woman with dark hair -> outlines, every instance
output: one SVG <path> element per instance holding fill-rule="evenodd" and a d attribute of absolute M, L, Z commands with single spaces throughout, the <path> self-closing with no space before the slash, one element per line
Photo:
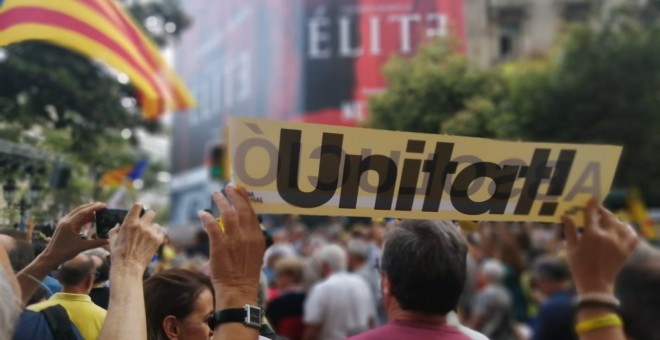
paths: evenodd
<path fill-rule="evenodd" d="M 215 293 L 210 279 L 203 274 L 195 271 L 180 269 L 170 269 L 155 275 L 145 281 L 144 286 L 144 294 L 146 311 L 148 340 L 185 339 L 210 339 L 213 333 L 208 324 L 214 310 Z"/>

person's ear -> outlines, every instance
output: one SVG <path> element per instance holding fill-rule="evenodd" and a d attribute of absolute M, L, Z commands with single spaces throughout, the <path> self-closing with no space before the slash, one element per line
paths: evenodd
<path fill-rule="evenodd" d="M 325 277 L 329 276 L 331 272 L 329 264 L 325 262 L 322 262 L 321 265 L 321 273 L 323 277 Z"/>
<path fill-rule="evenodd" d="M 173 339 L 178 339 L 179 328 L 178 321 L 175 316 L 169 315 L 163 319 L 162 326 L 164 333 L 168 339 L 172 340 Z"/>
<path fill-rule="evenodd" d="M 388 277 L 384 274 L 385 273 L 381 274 L 381 287 L 382 295 L 385 296 L 390 296 L 391 294 L 391 282 L 390 282 Z"/>

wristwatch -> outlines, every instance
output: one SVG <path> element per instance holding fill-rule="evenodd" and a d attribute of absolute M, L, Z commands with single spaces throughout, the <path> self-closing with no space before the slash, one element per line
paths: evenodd
<path fill-rule="evenodd" d="M 260 307 L 247 304 L 242 308 L 234 308 L 221 310 L 214 313 L 211 319 L 209 319 L 209 325 L 213 331 L 219 324 L 230 322 L 240 322 L 247 326 L 259 329 L 262 325 L 262 311 Z"/>

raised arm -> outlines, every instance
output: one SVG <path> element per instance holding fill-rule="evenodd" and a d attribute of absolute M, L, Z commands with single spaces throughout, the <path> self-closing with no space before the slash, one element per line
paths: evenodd
<path fill-rule="evenodd" d="M 99 340 L 126 339 L 147 339 L 146 318 L 143 291 L 142 276 L 153 255 L 165 239 L 160 226 L 152 223 L 155 216 L 154 212 L 149 210 L 140 218 L 141 204 L 134 204 L 125 219 L 122 225 L 114 228 L 109 232 L 110 242 L 111 262 L 110 281 L 111 289 L 107 316 L 99 336 Z"/>
<path fill-rule="evenodd" d="M 210 263 L 211 277 L 216 293 L 216 311 L 231 308 L 242 308 L 245 304 L 256 305 L 259 286 L 259 279 L 265 247 L 265 240 L 256 215 L 251 206 L 247 192 L 244 188 L 237 189 L 228 185 L 226 192 L 231 203 L 219 192 L 214 193 L 213 198 L 221 213 L 221 222 L 207 212 L 200 212 L 199 216 L 210 239 Z M 258 329 L 246 326 L 241 323 L 222 323 L 214 329 L 213 340 L 245 339 L 257 339 L 259 335 Z"/>
<path fill-rule="evenodd" d="M 591 199 L 585 212 L 584 231 L 580 234 L 572 220 L 566 217 L 563 218 L 564 228 L 567 246 L 568 261 L 572 271 L 578 293 L 578 298 L 589 303 L 578 304 L 577 318 L 578 322 L 577 329 L 581 340 L 622 340 L 626 339 L 619 317 L 615 314 L 617 301 L 614 295 L 614 282 L 625 262 L 635 247 L 638 241 L 637 235 L 630 226 L 622 222 L 614 215 Z"/>
<path fill-rule="evenodd" d="M 94 220 L 94 212 L 104 208 L 106 204 L 100 203 L 92 203 L 77 207 L 66 216 L 60 219 L 51 240 L 44 251 L 31 263 L 17 274 L 17 279 L 22 291 L 21 301 L 25 306 L 43 279 L 53 270 L 62 263 L 72 258 L 81 252 L 90 249 L 102 246 L 107 244 L 107 240 L 85 240 L 80 237 L 80 232 L 83 225 Z"/>

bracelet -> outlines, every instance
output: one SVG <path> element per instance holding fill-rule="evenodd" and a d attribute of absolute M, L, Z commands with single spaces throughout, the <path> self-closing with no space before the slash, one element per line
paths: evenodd
<path fill-rule="evenodd" d="M 597 302 L 618 307 L 620 306 L 620 302 L 614 295 L 606 293 L 585 293 L 578 296 L 576 300 L 576 304 L 579 305 L 583 302 L 589 301 L 590 302 Z"/>
<path fill-rule="evenodd" d="M 576 325 L 575 330 L 579 334 L 603 328 L 614 327 L 620 327 L 623 325 L 622 321 L 618 315 L 613 313 L 581 321 Z"/>

